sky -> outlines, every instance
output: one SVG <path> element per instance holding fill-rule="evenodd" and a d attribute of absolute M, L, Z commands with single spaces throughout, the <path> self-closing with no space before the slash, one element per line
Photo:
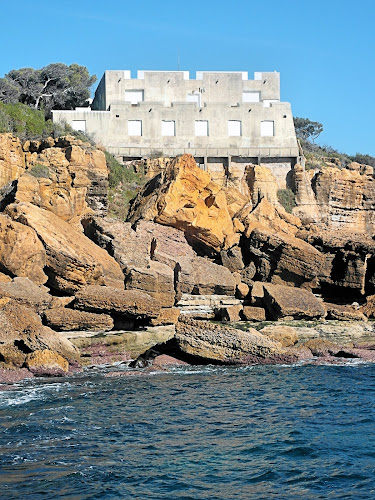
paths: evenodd
<path fill-rule="evenodd" d="M 75 63 L 83 65 L 100 79 L 106 69 L 130 69 L 135 77 L 137 69 L 160 70 L 177 70 L 179 60 L 181 70 L 189 70 L 192 79 L 196 70 L 248 71 L 251 79 L 255 71 L 279 71 L 281 79 L 281 100 L 291 102 L 294 116 L 306 117 L 323 124 L 324 130 L 316 142 L 349 154 L 361 153 L 375 156 L 375 134 L 374 130 L 375 110 L 375 0 L 316 0 L 310 3 L 298 0 L 234 0 L 144 1 L 114 0 L 65 0 L 61 2 L 19 0 L 15 2 L 0 0 L 2 23 L 0 34 L 1 49 L 0 66 L 0 78 L 11 70 L 26 67 L 40 68 L 52 62 Z"/>

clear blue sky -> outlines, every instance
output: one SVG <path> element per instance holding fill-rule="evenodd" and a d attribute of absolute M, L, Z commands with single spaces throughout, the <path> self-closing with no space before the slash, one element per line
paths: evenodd
<path fill-rule="evenodd" d="M 281 75 L 281 99 L 291 102 L 294 116 L 303 116 L 324 124 L 324 132 L 318 141 L 350 154 L 360 152 L 375 155 L 375 34 L 375 0 L 317 0 L 310 2 L 291 0 L 270 0 L 263 2 L 252 0 L 211 1 L 145 0 L 136 2 L 127 0 L 65 0 L 61 2 L 34 0 L 12 2 L 0 0 L 2 23 L 0 34 L 1 47 L 0 76 L 15 68 L 28 67 L 40 68 L 52 62 L 77 63 L 87 66 L 90 72 L 100 77 L 106 69 L 131 69 L 134 74 L 137 69 L 177 70 L 178 52 L 180 56 L 180 70 L 244 70 L 253 78 L 254 71 L 279 71 Z"/>

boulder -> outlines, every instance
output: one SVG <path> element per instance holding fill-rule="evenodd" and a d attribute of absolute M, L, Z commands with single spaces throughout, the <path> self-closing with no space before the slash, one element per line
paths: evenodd
<path fill-rule="evenodd" d="M 235 246 L 226 250 L 222 250 L 220 254 L 221 255 L 221 259 L 223 266 L 233 273 L 233 272 L 237 272 L 244 268 L 244 264 L 240 247 Z"/>
<path fill-rule="evenodd" d="M 49 328 L 43 325 L 39 316 L 30 309 L 17 303 L 10 299 L 5 305 L 0 306 L 0 360 L 7 366 L 22 366 L 25 361 L 28 354 L 46 349 L 54 352 L 71 362 L 76 362 L 79 358 L 79 353 L 73 344 Z"/>
<path fill-rule="evenodd" d="M 264 302 L 264 289 L 263 287 L 264 283 L 256 281 L 255 280 L 252 284 L 250 294 L 251 300 L 251 304 L 256 307 L 263 306 Z"/>
<path fill-rule="evenodd" d="M 101 331 L 110 331 L 114 326 L 113 318 L 106 314 L 97 314 L 73 309 L 61 308 L 52 309 L 45 311 L 44 316 L 45 323 L 50 327 L 58 331 L 71 331 L 78 330 Z"/>
<path fill-rule="evenodd" d="M 8 217 L 4 215 L 0 215 L 0 268 L 7 273 L 13 276 L 20 276 L 27 277 L 39 286 L 47 281 L 47 277 L 43 270 L 46 263 L 46 253 L 42 243 L 33 229 L 17 222 L 13 221 Z"/>
<path fill-rule="evenodd" d="M 280 325 L 273 325 L 262 328 L 259 332 L 264 335 L 273 340 L 280 342 L 282 346 L 286 347 L 290 347 L 295 345 L 298 341 L 298 336 L 296 330 L 292 327 Z"/>
<path fill-rule="evenodd" d="M 216 264 L 205 258 L 199 257 L 192 258 L 187 257 L 180 258 L 176 267 L 176 282 L 177 292 L 180 294 L 184 293 L 202 295 L 214 294 L 219 295 L 235 295 L 236 285 L 235 279 L 231 273 L 227 268 Z"/>
<path fill-rule="evenodd" d="M 69 366 L 69 362 L 57 353 L 48 349 L 44 349 L 42 350 L 37 350 L 32 353 L 28 354 L 25 361 L 25 367 L 32 373 L 37 376 L 60 376 L 64 375 L 68 372 Z"/>
<path fill-rule="evenodd" d="M 176 341 L 179 348 L 182 352 L 190 357 L 187 359 L 195 360 L 195 364 L 202 361 L 214 363 L 229 364 L 244 364 L 273 363 L 283 361 L 291 361 L 296 358 L 285 353 L 280 343 L 273 341 L 258 333 L 254 328 L 246 332 L 231 327 L 214 324 L 196 320 L 185 320 L 179 322 L 176 326 Z"/>
<path fill-rule="evenodd" d="M 170 307 L 166 308 L 162 308 L 157 318 L 153 319 L 151 319 L 151 325 L 156 326 L 162 325 L 175 324 L 177 323 L 180 316 L 180 309 L 178 308 L 173 307 Z"/>
<path fill-rule="evenodd" d="M 251 194 L 253 205 L 257 205 L 261 199 L 265 199 L 273 205 L 279 205 L 277 194 L 279 188 L 276 179 L 270 169 L 264 166 L 254 165 L 248 165 L 246 169 L 247 179 Z"/>
<path fill-rule="evenodd" d="M 135 290 L 121 290 L 110 287 L 90 285 L 76 293 L 75 308 L 95 312 L 105 312 L 110 314 L 115 313 L 132 318 L 157 318 L 160 313 L 161 307 L 157 300 L 145 293 Z"/>
<path fill-rule="evenodd" d="M 240 282 L 241 283 L 237 283 L 236 288 L 236 294 L 235 294 L 238 299 L 245 299 L 249 293 L 249 287 L 246 283 Z"/>
<path fill-rule="evenodd" d="M 197 166 L 194 157 L 186 154 L 173 160 L 160 175 L 149 181 L 137 197 L 131 207 L 128 218 L 130 222 L 134 223 L 141 219 L 152 220 L 161 224 L 171 226 L 184 231 L 189 241 L 198 246 L 209 251 L 217 252 L 224 248 L 230 247 L 238 240 L 235 236 L 232 220 L 229 212 L 225 193 L 221 187 L 213 182 L 209 173 L 202 170 Z"/>
<path fill-rule="evenodd" d="M 367 317 L 358 309 L 352 306 L 348 305 L 334 304 L 326 302 L 323 305 L 327 312 L 327 319 L 345 321 L 366 321 Z"/>
<path fill-rule="evenodd" d="M 272 318 L 276 320 L 278 319 L 287 317 L 297 319 L 306 319 L 321 318 L 325 316 L 326 312 L 322 304 L 310 291 L 296 288 L 270 284 L 264 284 L 264 302 L 268 311 Z"/>
<path fill-rule="evenodd" d="M 178 308 L 181 310 L 181 314 L 190 318 L 203 319 L 213 319 L 217 316 L 220 316 L 220 310 L 226 307 L 241 305 L 241 301 L 232 296 L 224 295 L 200 295 L 182 294 L 182 295 L 177 304 Z"/>
<path fill-rule="evenodd" d="M 308 348 L 314 356 L 318 356 L 319 357 L 332 355 L 333 356 L 340 352 L 341 348 L 340 346 L 326 339 L 320 338 L 316 338 L 314 339 L 310 339 L 303 343 L 303 347 Z"/>
<path fill-rule="evenodd" d="M 45 271 L 49 278 L 49 285 L 62 292 L 70 294 L 87 285 L 93 284 L 113 286 L 122 289 L 124 277 L 118 264 L 106 251 L 96 245 L 88 238 L 51 212 L 39 208 L 29 203 L 20 203 L 7 206 L 7 212 L 13 219 L 34 229 L 46 249 L 46 264 Z"/>
<path fill-rule="evenodd" d="M 265 230 L 255 229 L 251 234 L 246 246 L 250 258 L 254 263 L 257 271 L 254 277 L 256 281 L 269 281 L 275 284 L 309 288 L 316 287 L 324 260 L 324 255 L 311 245 L 300 239 L 281 233 L 273 233 Z"/>
<path fill-rule="evenodd" d="M 239 305 L 228 306 L 220 309 L 219 311 L 222 321 L 233 322 L 237 322 L 241 320 L 242 318 L 242 313 L 243 307 L 240 303 Z"/>
<path fill-rule="evenodd" d="M 28 307 L 39 314 L 52 306 L 53 298 L 48 292 L 47 288 L 43 286 L 39 287 L 27 278 L 15 278 L 10 282 L 0 282 L 0 298 L 9 298 L 17 303 Z"/>
<path fill-rule="evenodd" d="M 161 307 L 172 307 L 175 302 L 174 277 L 174 273 L 172 269 L 166 265 L 159 262 L 150 261 L 146 268 L 130 268 L 126 274 L 125 281 L 125 288 L 131 290 L 138 290 L 146 293 L 157 300 Z"/>
<path fill-rule="evenodd" d="M 260 307 L 246 306 L 244 306 L 242 312 L 243 316 L 246 321 L 257 321 L 261 322 L 266 320 L 265 309 Z"/>
<path fill-rule="evenodd" d="M 318 204 L 313 190 L 311 181 L 312 179 L 311 173 L 315 171 L 307 171 L 300 164 L 296 164 L 292 170 L 292 176 L 293 190 L 295 194 L 295 198 L 296 206 L 293 210 L 293 214 L 299 217 L 303 223 L 303 224 L 318 223 L 320 219 L 320 214 Z"/>

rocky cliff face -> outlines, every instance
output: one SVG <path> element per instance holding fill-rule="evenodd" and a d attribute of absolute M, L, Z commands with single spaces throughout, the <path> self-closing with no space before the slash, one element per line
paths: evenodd
<path fill-rule="evenodd" d="M 306 318 L 365 319 L 373 314 L 373 297 L 360 311 L 351 303 L 355 300 L 364 303 L 366 295 L 375 293 L 375 256 L 373 206 L 375 202 L 374 180 L 371 168 L 352 164 L 346 171 L 331 167 L 311 173 L 296 165 L 292 176 L 297 206 L 293 214 L 287 213 L 278 200 L 276 179 L 266 167 L 248 165 L 226 180 L 198 168 L 192 155 L 184 155 L 165 163 L 162 170 L 149 181 L 133 202 L 127 222 L 106 218 L 107 169 L 103 152 L 69 137 L 22 144 L 6 133 L 0 136 L 0 209 L 0 317 L 4 326 L 0 341 L 0 368 L 24 368 L 31 374 L 62 374 L 79 362 L 79 353 L 62 332 L 86 330 L 108 332 L 110 347 L 98 339 L 90 341 L 69 334 L 76 344 L 85 347 L 85 355 L 101 359 L 128 359 L 141 345 L 150 347 L 159 343 L 183 359 L 231 363 L 291 361 L 312 353 L 307 347 L 301 352 L 289 352 L 291 335 L 272 341 L 253 331 L 245 335 L 233 330 L 191 322 L 191 318 L 213 318 L 227 321 Z M 133 345 L 123 332 L 119 338 L 116 331 L 135 330 Z M 147 342 L 140 340 L 139 328 L 157 328 L 146 332 Z M 177 332 L 157 329 L 162 325 L 177 324 Z"/>

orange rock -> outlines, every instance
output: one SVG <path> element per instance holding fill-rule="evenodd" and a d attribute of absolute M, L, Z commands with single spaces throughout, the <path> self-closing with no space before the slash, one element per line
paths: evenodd
<path fill-rule="evenodd" d="M 25 366 L 33 373 L 37 375 L 63 375 L 68 372 L 69 367 L 69 363 L 61 356 L 55 352 L 48 349 L 44 349 L 42 350 L 37 350 L 32 353 L 27 355 L 25 362 Z"/>
<path fill-rule="evenodd" d="M 209 173 L 202 170 L 196 165 L 194 158 L 190 155 L 185 154 L 171 162 L 160 176 L 150 181 L 138 196 L 129 214 L 129 221 L 135 222 L 141 219 L 151 220 L 183 230 L 192 240 L 216 251 L 227 247 L 227 241 L 233 241 L 234 231 L 232 220 L 229 211 L 225 191 L 218 185 L 211 181 L 211 177 Z"/>
<path fill-rule="evenodd" d="M 13 180 L 18 179 L 25 169 L 25 161 L 20 140 L 11 134 L 7 133 L 8 134 L 0 134 L 0 187 Z"/>

